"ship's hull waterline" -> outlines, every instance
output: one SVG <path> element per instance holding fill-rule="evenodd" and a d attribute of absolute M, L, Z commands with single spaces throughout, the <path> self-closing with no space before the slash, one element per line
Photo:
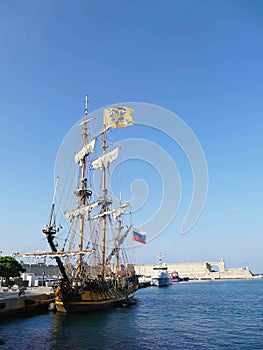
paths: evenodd
<path fill-rule="evenodd" d="M 126 291 L 123 293 L 116 293 L 114 296 L 114 293 L 106 293 L 84 292 L 81 294 L 79 294 L 79 301 L 76 297 L 75 300 L 69 300 L 69 298 L 63 298 L 59 296 L 55 299 L 56 311 L 64 313 L 73 313 L 88 312 L 107 309 L 119 306 L 123 306 L 125 304 L 130 304 L 134 297 L 135 293 L 138 288 L 136 287 Z"/>

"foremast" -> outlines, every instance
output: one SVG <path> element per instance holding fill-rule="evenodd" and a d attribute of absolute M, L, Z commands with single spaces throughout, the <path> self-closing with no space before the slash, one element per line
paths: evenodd
<path fill-rule="evenodd" d="M 92 209 L 92 203 L 88 205 L 87 200 L 92 196 L 92 191 L 87 186 L 87 180 L 86 175 L 87 167 L 86 156 L 93 152 L 94 144 L 90 147 L 89 146 L 92 142 L 88 142 L 89 131 L 87 125 L 91 119 L 88 119 L 88 98 L 87 95 L 85 100 L 86 106 L 84 113 L 84 118 L 80 125 L 83 125 L 82 140 L 82 150 L 85 150 L 79 160 L 79 164 L 81 168 L 80 188 L 75 191 L 75 195 L 79 197 L 79 208 L 88 208 L 89 213 Z M 99 216 L 101 216 L 102 220 L 102 231 L 101 254 L 101 276 L 104 277 L 105 275 L 105 263 L 106 247 L 107 225 L 107 214 L 110 206 L 113 202 L 108 198 L 107 179 L 107 174 L 106 169 L 108 166 L 109 159 L 106 163 L 102 160 L 98 166 L 102 171 L 102 198 L 98 201 L 93 203 L 96 205 L 100 205 L 101 208 Z M 80 223 L 79 242 L 78 246 L 79 252 L 83 251 L 83 241 L 85 222 L 87 215 L 83 214 L 80 217 Z M 100 135 L 102 135 L 102 142 L 101 146 L 102 154 L 101 158 L 103 159 L 103 156 L 107 158 L 107 153 L 108 145 L 106 135 L 107 130 L 104 125 L 104 128 Z M 81 269 L 83 256 L 80 252 L 78 256 L 77 275 L 81 274 Z M 77 163 L 77 161 L 75 155 L 75 159 Z M 96 165 L 92 167 L 96 168 Z M 95 141 L 96 137 L 93 141 Z M 98 159 L 100 160 L 100 156 Z"/>
<path fill-rule="evenodd" d="M 79 180 L 80 184 L 79 183 L 80 187 L 75 191 L 75 195 L 79 198 L 79 208 L 85 207 L 87 203 L 87 199 L 92 195 L 92 191 L 87 186 L 87 176 L 86 178 L 87 165 L 86 158 L 87 154 L 86 153 L 79 163 L 81 170 L 81 176 Z M 82 260 L 83 255 L 79 252 L 83 251 L 83 239 L 85 224 L 85 215 L 81 215 L 80 220 L 80 230 L 78 246 L 79 254 L 78 253 L 77 274 L 78 276 L 81 272 Z M 86 96 L 85 103 L 84 118 L 82 123 L 83 127 L 82 140 L 82 149 L 85 149 L 88 144 L 88 139 L 89 133 L 87 125 L 90 120 L 88 120 L 88 96 Z"/>

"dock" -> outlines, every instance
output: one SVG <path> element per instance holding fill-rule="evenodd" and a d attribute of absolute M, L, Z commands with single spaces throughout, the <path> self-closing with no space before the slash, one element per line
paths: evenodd
<path fill-rule="evenodd" d="M 42 310 L 48 310 L 48 307 L 51 302 L 54 301 L 54 292 L 52 288 L 48 287 L 32 287 L 32 288 L 12 290 L 8 290 L 0 291 L 0 319 L 4 316 L 24 314 L 24 315 Z"/>

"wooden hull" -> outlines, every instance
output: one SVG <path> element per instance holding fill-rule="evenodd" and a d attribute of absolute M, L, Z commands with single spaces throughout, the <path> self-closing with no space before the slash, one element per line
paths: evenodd
<path fill-rule="evenodd" d="M 73 298 L 67 297 L 69 298 L 58 296 L 55 301 L 56 309 L 58 312 L 69 313 L 73 313 L 88 312 L 107 309 L 112 308 L 117 306 L 121 306 L 124 304 L 128 304 L 130 300 L 132 300 L 138 287 L 137 286 L 121 292 L 115 293 L 96 293 L 91 291 L 81 292 L 78 296 L 74 295 L 74 300 L 69 300 Z"/>

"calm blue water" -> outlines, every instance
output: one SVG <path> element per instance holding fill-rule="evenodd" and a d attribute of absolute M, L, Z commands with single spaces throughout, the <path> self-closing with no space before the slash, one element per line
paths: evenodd
<path fill-rule="evenodd" d="M 49 313 L 27 318 L 16 319 L 8 322 L 1 320 L 0 325 L 0 339 L 4 341 L 0 349 L 35 349 L 39 350 L 60 349 L 113 349 L 117 350 L 148 349 L 180 349 L 189 350 L 193 349 L 258 350 L 263 349 L 263 280 L 254 280 L 252 281 L 229 281 L 176 283 L 169 287 L 151 287 L 139 290 L 137 294 L 138 304 L 133 306 L 92 314 L 70 314 L 66 315 Z"/>

